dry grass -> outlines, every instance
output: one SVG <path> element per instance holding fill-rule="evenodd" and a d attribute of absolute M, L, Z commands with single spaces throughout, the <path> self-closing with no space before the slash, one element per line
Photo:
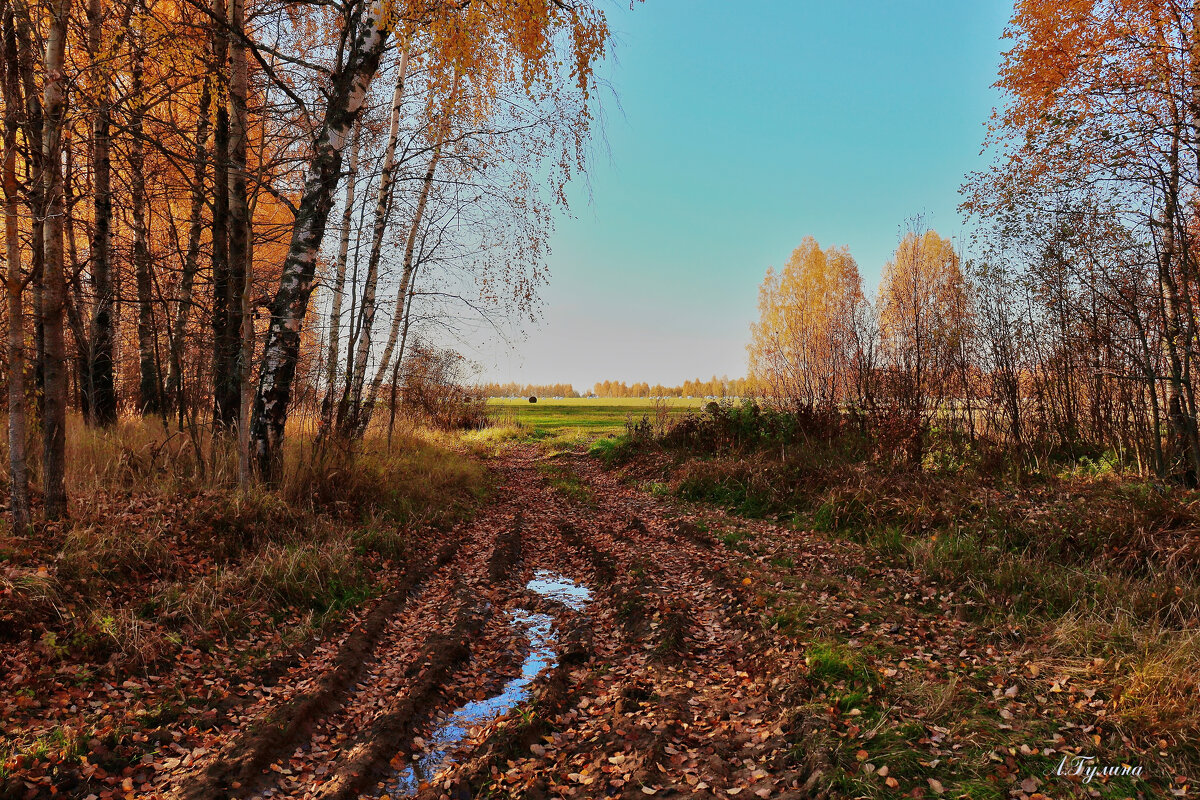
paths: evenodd
<path fill-rule="evenodd" d="M 225 443 L 214 442 L 206 435 L 198 451 L 194 441 L 186 432 L 164 429 L 159 420 L 123 417 L 111 430 L 88 427 L 77 414 L 68 419 L 67 444 L 67 488 L 69 496 L 84 497 L 94 492 L 118 489 L 164 492 L 227 485 L 236 479 L 236 459 Z"/>
<path fill-rule="evenodd" d="M 1175 739 L 1170 745 L 1196 741 L 1200 732 L 1200 632 L 1141 624 L 1129 614 L 1102 615 L 1081 611 L 1063 615 L 1050 626 L 1050 639 L 1058 656 L 1056 666 L 1065 674 L 1101 671 L 1119 691 L 1110 701 L 1115 717 L 1128 736 Z"/>
<path fill-rule="evenodd" d="M 58 575 L 62 580 L 70 581 L 100 576 L 110 580 L 144 574 L 161 575 L 168 573 L 172 567 L 174 558 L 157 531 L 122 527 L 110 524 L 109 526 L 92 525 L 72 528 L 68 531 L 58 557 Z"/>
<path fill-rule="evenodd" d="M 159 420 L 124 419 L 110 430 L 90 430 L 75 416 L 69 422 L 67 479 L 72 518 L 64 524 L 38 525 L 28 537 L 15 538 L 0 530 L 0 636 L 38 641 L 45 657 L 104 661 L 123 670 L 145 667 L 170 655 L 179 636 L 235 635 L 252 616 L 272 615 L 321 620 L 372 595 L 374 574 L 389 560 L 402 561 L 412 554 L 415 531 L 450 524 L 470 513 L 487 489 L 487 472 L 453 436 L 407 428 L 389 437 L 374 430 L 352 450 L 316 440 L 313 426 L 301 419 L 286 441 L 284 476 L 277 490 L 236 488 L 236 454 L 229 442 L 164 430 Z M 37 448 L 32 449 L 36 516 Z"/>
<path fill-rule="evenodd" d="M 379 513 L 392 522 L 438 524 L 458 517 L 486 490 L 486 469 L 449 447 L 445 435 L 413 433 L 393 437 L 390 447 L 382 438 L 368 439 L 352 452 L 332 447 L 315 449 L 299 441 L 285 460 L 286 471 L 278 495 L 293 507 L 337 509 L 358 515 Z"/>
<path fill-rule="evenodd" d="M 486 428 L 468 432 L 462 435 L 461 440 L 475 457 L 486 458 L 494 456 L 499 448 L 509 442 L 523 440 L 529 432 L 511 420 L 505 420 L 501 417 L 501 422 Z"/>

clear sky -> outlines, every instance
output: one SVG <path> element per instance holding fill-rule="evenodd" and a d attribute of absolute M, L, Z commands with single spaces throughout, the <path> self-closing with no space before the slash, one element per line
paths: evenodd
<path fill-rule="evenodd" d="M 473 356 L 485 365 L 484 379 L 535 383 L 566 381 L 583 391 L 599 379 L 677 383 L 686 378 L 744 374 L 749 325 L 756 317 L 757 288 L 768 266 L 781 265 L 806 234 L 814 235 L 821 245 L 848 245 L 859 264 L 867 290 L 873 292 L 906 218 L 918 213 L 942 235 L 962 236 L 958 190 L 966 172 L 979 166 L 985 124 L 998 98 L 992 86 L 1003 43 L 1000 37 L 1012 9 L 1007 0 L 647 0 L 633 8 L 616 0 L 608 7 L 618 43 L 603 71 L 618 97 L 605 99 L 607 149 L 600 143 L 587 185 L 573 187 L 572 217 L 558 220 L 541 323 L 527 326 L 513 348 L 484 348 Z"/>

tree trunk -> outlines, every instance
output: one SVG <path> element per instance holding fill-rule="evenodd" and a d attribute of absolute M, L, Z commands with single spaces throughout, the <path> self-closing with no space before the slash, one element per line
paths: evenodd
<path fill-rule="evenodd" d="M 395 359 L 392 372 L 391 399 L 391 405 L 389 421 L 388 444 L 390 454 L 391 440 L 395 417 L 397 401 L 397 383 L 406 350 L 406 345 L 412 320 L 412 307 L 415 295 L 416 281 L 416 274 L 415 269 L 408 291 L 408 297 L 405 305 L 403 329 L 400 338 L 399 348 Z M 366 411 L 363 431 L 370 420 L 370 416 L 373 411 L 373 407 L 368 407 Z"/>
<path fill-rule="evenodd" d="M 423 181 L 417 204 L 407 237 L 401 282 L 398 291 L 389 337 L 369 389 L 366 400 L 358 414 L 357 431 L 363 434 L 368 423 L 381 386 L 388 370 L 404 315 L 405 307 L 416 266 L 415 247 L 437 167 L 441 157 L 442 145 L 446 132 L 447 125 L 444 121 Z"/>
<path fill-rule="evenodd" d="M 355 199 L 361 127 L 356 126 L 351 145 L 344 210 L 342 215 L 339 247 L 336 265 L 329 323 L 329 339 L 325 380 L 326 392 L 322 407 L 321 433 L 327 432 L 332 423 L 340 353 L 340 326 L 353 211 Z"/>
<path fill-rule="evenodd" d="M 7 265 L 6 285 L 9 317 L 8 326 L 8 354 L 9 370 L 7 391 L 9 462 L 11 484 L 10 509 L 13 535 L 23 535 L 29 527 L 30 517 L 26 450 L 27 428 L 25 393 L 25 358 L 23 292 L 23 281 L 18 224 L 18 199 L 19 189 L 16 173 L 18 119 L 21 97 L 18 69 L 15 23 L 11 9 L 3 14 L 3 58 L 4 138 L 2 174 L 5 209 L 5 254 Z"/>
<path fill-rule="evenodd" d="M 106 427 L 116 422 L 117 408 L 113 362 L 114 324 L 113 311 L 114 297 L 110 267 L 110 244 L 112 211 L 110 140 L 111 104 L 106 71 L 102 70 L 96 74 L 97 101 L 92 122 L 93 200 L 94 215 L 90 257 L 90 279 L 94 296 L 88 345 L 88 360 L 84 392 L 87 397 L 88 422 Z M 99 60 L 102 46 L 103 0 L 88 0 L 88 51 L 94 70 Z"/>
<path fill-rule="evenodd" d="M 399 123 L 409 52 L 407 43 L 401 53 L 392 103 L 389 133 L 377 195 L 371 244 L 368 257 L 367 272 L 364 283 L 361 312 L 362 318 L 353 365 L 353 375 L 348 378 L 343 404 L 346 408 L 339 416 L 343 435 L 356 430 L 361 412 L 362 393 L 370 353 L 372 329 L 376 310 L 376 294 L 383 239 L 390 211 L 395 172 L 395 153 L 398 139 Z"/>
<path fill-rule="evenodd" d="M 13 8 L 16 34 L 18 67 L 24 92 L 26 137 L 29 155 L 28 173 L 31 177 L 28 188 L 29 204 L 32 210 L 30 246 L 30 279 L 33 283 L 33 325 L 35 360 L 33 367 L 33 377 L 37 414 L 44 414 L 44 382 L 45 344 L 42 320 L 42 281 L 45 252 L 45 200 L 43 140 L 45 127 L 42 95 L 38 88 L 36 59 L 33 51 L 38 37 L 24 2 L 14 3 Z"/>
<path fill-rule="evenodd" d="M 230 271 L 227 330 L 237 334 L 237 349 L 229 363 L 234 373 L 228 392 L 237 392 L 237 409 L 239 484 L 244 487 L 249 484 L 251 477 L 248 443 L 249 405 L 244 385 L 253 344 L 251 319 L 248 304 L 247 281 L 251 266 L 251 217 L 247 194 L 247 168 L 248 134 L 247 116 L 248 78 L 246 50 L 243 40 L 244 28 L 244 0 L 230 0 L 230 27 L 231 33 L 229 103 L 230 138 L 229 145 L 230 161 L 228 179 L 230 218 L 229 239 Z"/>
<path fill-rule="evenodd" d="M 1200 475 L 1200 439 L 1193 410 L 1189 404 L 1186 383 L 1188 376 L 1189 337 L 1183 318 L 1183 304 L 1175 270 L 1180 257 L 1178 240 L 1180 224 L 1178 147 L 1179 139 L 1175 137 L 1168 155 L 1169 175 L 1165 188 L 1164 219 L 1164 239 L 1159 256 L 1159 279 L 1163 294 L 1164 312 L 1164 342 L 1166 346 L 1169 375 L 1167 386 L 1168 415 L 1177 438 L 1179 453 L 1185 464 L 1184 477 L 1187 483 L 1194 486 Z"/>
<path fill-rule="evenodd" d="M 145 163 L 143 132 L 144 108 L 142 99 L 144 66 L 139 32 L 135 37 L 138 49 L 133 62 L 131 98 L 133 105 L 130 126 L 129 160 L 133 230 L 133 257 L 138 305 L 137 336 L 139 352 L 139 411 L 144 416 L 157 416 L 161 411 L 161 391 L 155 351 L 155 339 L 153 322 L 151 260 L 148 242 L 148 226 L 146 218 L 146 186 L 144 168 Z"/>
<path fill-rule="evenodd" d="M 182 381 L 185 332 L 191 310 L 194 281 L 198 268 L 203 219 L 202 214 L 205 201 L 205 179 L 207 168 L 207 142 L 210 126 L 210 105 L 212 100 L 211 79 L 206 79 L 201 95 L 196 129 L 193 162 L 192 191 L 189 213 L 188 239 L 170 340 L 170 350 L 165 395 L 165 401 L 168 407 L 177 409 L 181 422 L 184 417 L 182 406 L 184 402 Z"/>
<path fill-rule="evenodd" d="M 42 152 L 43 156 L 44 260 L 42 275 L 42 306 L 45 346 L 44 388 L 45 392 L 43 429 L 44 441 L 44 498 L 46 519 L 57 520 L 66 515 L 65 470 L 66 382 L 64 333 L 63 328 L 64 281 L 63 224 L 64 207 L 61 162 L 61 142 L 66 113 L 66 83 L 63 73 L 70 0 L 53 0 L 50 10 L 52 18 L 47 38 L 44 67 Z"/>
<path fill-rule="evenodd" d="M 213 353 L 214 431 L 229 430 L 236 423 L 238 398 L 236 377 L 233 373 L 237 351 L 237 330 L 229 331 L 231 282 L 229 244 L 230 205 L 229 194 L 230 170 L 230 124 L 228 103 L 217 102 L 213 142 L 213 210 L 211 255 L 213 300 L 212 307 Z M 209 74 L 218 83 L 217 97 L 227 95 L 226 72 L 229 47 L 229 36 L 227 26 L 227 5 L 225 0 L 212 0 L 212 61 Z"/>
<path fill-rule="evenodd" d="M 67 211 L 64 220 L 64 227 L 68 269 L 65 275 L 64 303 L 67 322 L 74 342 L 75 388 L 74 394 L 85 419 L 91 417 L 88 405 L 89 398 L 86 393 L 88 360 L 88 333 L 84 321 L 84 311 L 86 304 L 81 285 L 81 276 L 84 264 L 79 260 L 75 222 L 73 177 L 74 171 L 73 148 L 68 129 L 64 134 L 64 193 Z"/>
<path fill-rule="evenodd" d="M 385 48 L 394 11 L 389 0 L 374 0 L 348 23 L 349 44 L 345 63 L 332 75 L 324 118 L 315 138 L 305 184 L 297 212 L 289 252 L 283 264 L 280 285 L 271 303 L 271 320 L 266 339 L 254 409 L 251 438 L 255 462 L 264 480 L 275 481 L 281 464 L 283 436 L 300 347 L 300 333 L 311 292 L 317 256 L 323 238 L 340 174 L 345 143 L 362 107 L 366 92 L 377 70 Z"/>
<path fill-rule="evenodd" d="M 230 380 L 225 390 L 236 400 L 234 421 L 241 425 L 242 411 L 243 353 L 246 337 L 243 322 L 246 299 L 246 283 L 249 270 L 251 220 L 247 194 L 247 171 L 248 133 L 247 112 L 248 88 L 247 56 L 244 41 L 244 0 L 231 0 L 229 5 L 231 38 L 230 46 L 229 121 L 230 126 L 228 188 L 230 217 L 229 232 L 229 281 L 226 305 L 227 316 L 226 329 L 229 340 L 225 363 L 230 371 Z M 240 472 L 244 484 L 248 479 L 248 463 L 239 456 Z M 239 429 L 239 444 L 244 439 Z"/>

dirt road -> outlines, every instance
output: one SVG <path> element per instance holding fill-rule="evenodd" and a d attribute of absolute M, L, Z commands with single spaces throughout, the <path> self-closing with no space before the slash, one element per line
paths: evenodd
<path fill-rule="evenodd" d="M 1163 743 L 1142 741 L 1110 716 L 1120 695 L 1103 660 L 1054 655 L 1032 625 L 995 624 L 982 609 L 896 560 L 847 542 L 769 522 L 736 519 L 710 507 L 686 506 L 633 485 L 579 452 L 548 456 L 535 445 L 513 445 L 493 461 L 498 487 L 482 513 L 433 544 L 400 584 L 337 640 L 321 647 L 184 758 L 147 765 L 156 777 L 143 788 L 181 798 L 528 797 L 996 797 L 1097 796 L 1097 786 L 1054 773 L 1055 765 L 1076 759 L 1147 764 L 1144 779 L 1104 778 L 1114 797 L 1151 796 L 1181 780 L 1152 762 Z"/>
<path fill-rule="evenodd" d="M 203 757 L 175 770 L 163 770 L 157 789 L 179 797 L 289 797 L 344 798 L 364 796 L 572 796 L 643 797 L 674 788 L 699 797 L 738 787 L 767 796 L 783 796 L 800 778 L 785 767 L 787 743 L 768 696 L 766 642 L 747 606 L 750 600 L 732 554 L 648 496 L 619 485 L 582 457 L 558 456 L 553 469 L 570 471 L 587 488 L 580 492 L 555 491 L 545 480 L 546 457 L 536 446 L 516 446 L 497 462 L 498 490 L 482 514 L 449 535 L 408 587 L 388 597 L 329 653 L 301 664 L 232 727 L 215 733 Z"/>

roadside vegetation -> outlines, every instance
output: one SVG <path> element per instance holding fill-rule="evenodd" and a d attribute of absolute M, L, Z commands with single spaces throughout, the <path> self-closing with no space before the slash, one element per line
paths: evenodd
<path fill-rule="evenodd" d="M 995 646 L 1021 655 L 1020 678 L 1053 674 L 1053 690 L 1101 708 L 1102 725 L 1091 719 L 1091 749 L 1112 758 L 1159 761 L 1162 771 L 1187 776 L 1200 766 L 1200 686 L 1200 582 L 1195 551 L 1200 542 L 1200 492 L 1129 470 L 1112 453 L 1082 448 L 1018 454 L 1000 444 L 931 426 L 917 464 L 908 448 L 889 447 L 869 422 L 846 415 L 804 416 L 748 401 L 711 404 L 655 433 L 647 418 L 618 437 L 596 439 L 589 453 L 648 491 L 706 507 L 719 506 L 751 525 L 714 524 L 711 536 L 747 557 L 747 569 L 762 589 L 763 624 L 798 640 L 808 651 L 807 682 L 821 698 L 795 701 L 814 714 L 829 705 L 860 708 L 857 725 L 881 730 L 860 760 L 849 750 L 839 769 L 840 792 L 887 795 L 886 775 L 864 790 L 862 764 L 880 764 L 874 749 L 912 745 L 940 715 L 971 722 L 977 715 L 963 685 L 934 672 L 901 683 L 865 673 L 860 664 L 868 656 L 878 671 L 912 656 L 902 643 L 912 621 L 894 596 L 856 611 L 861 628 L 823 607 L 827 597 L 854 597 L 855 586 L 902 589 L 888 570 L 908 570 L 937 587 L 943 612 L 995 636 Z M 826 558 L 806 575 L 797 565 L 813 558 L 806 535 L 863 548 L 863 556 Z M 1063 734 L 1063 714 L 1048 713 L 1032 733 L 1050 740 Z M 795 531 L 795 545 L 755 533 L 754 519 Z M 850 746 L 816 737 L 802 751 Z M 1077 697 L 1062 677 L 1069 675 L 1092 694 Z M 863 636 L 868 624 L 898 636 Z M 971 796 L 994 796 L 986 785 L 966 791 Z M 1002 719 L 979 723 L 992 730 Z M 893 721 L 883 723 L 890 703 Z"/>

